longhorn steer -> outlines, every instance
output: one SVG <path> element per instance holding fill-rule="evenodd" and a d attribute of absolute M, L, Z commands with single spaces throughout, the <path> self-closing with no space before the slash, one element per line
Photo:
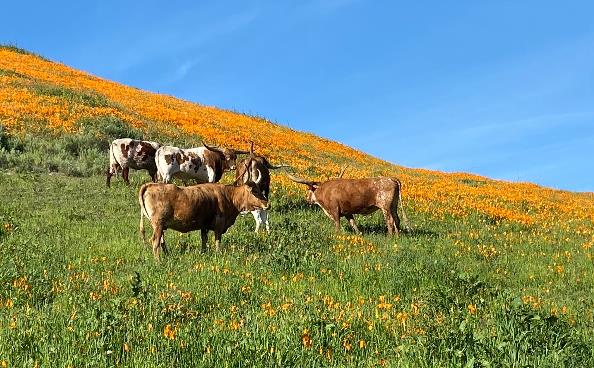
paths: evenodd
<path fill-rule="evenodd" d="M 249 152 L 231 149 L 211 147 L 204 144 L 204 147 L 184 149 L 170 146 L 164 146 L 157 150 L 155 159 L 159 178 L 165 183 L 169 183 L 175 176 L 185 181 L 192 179 L 198 183 L 217 182 L 221 179 L 222 175 L 226 171 L 235 169 L 235 163 L 238 154 L 246 154 Z"/>
<path fill-rule="evenodd" d="M 257 185 L 265 198 L 269 198 L 270 186 L 270 174 L 269 170 L 273 170 L 290 166 L 286 165 L 279 165 L 277 166 L 271 165 L 265 157 L 253 154 L 253 143 L 250 150 L 250 156 L 242 161 L 236 168 L 236 181 L 246 182 L 248 177 L 257 178 L 254 181 Z M 261 225 L 264 224 L 267 232 L 270 232 L 267 210 L 256 209 L 258 210 L 251 211 L 256 223 L 255 233 L 259 231 Z"/>
<path fill-rule="evenodd" d="M 327 216 L 333 220 L 337 231 L 340 231 L 340 217 L 346 217 L 355 232 L 360 234 L 354 219 L 355 214 L 368 215 L 379 209 L 382 210 L 389 235 L 400 232 L 400 219 L 397 212 L 399 201 L 404 220 L 408 223 L 401 201 L 401 184 L 399 180 L 394 178 L 382 177 L 362 179 L 334 179 L 322 183 L 306 180 L 289 175 L 290 180 L 307 185 L 308 189 L 306 198 L 309 203 L 319 205 Z"/>
<path fill-rule="evenodd" d="M 164 230 L 173 229 L 184 233 L 195 230 L 201 230 L 202 252 L 206 251 L 207 236 L 209 229 L 215 232 L 215 248 L 218 252 L 222 235 L 233 225 L 240 212 L 268 208 L 268 201 L 261 193 L 257 185 L 250 181 L 240 186 L 225 185 L 217 183 L 209 183 L 185 187 L 178 187 L 172 184 L 154 183 L 143 184 L 139 192 L 139 202 L 141 210 L 140 219 L 140 232 L 143 242 L 145 241 L 144 226 L 144 216 L 150 220 L 153 230 L 151 240 L 154 257 L 158 260 L 160 256 L 160 248 L 167 253 L 163 235 Z"/>
<path fill-rule="evenodd" d="M 160 146 L 158 143 L 127 138 L 113 140 L 109 148 L 110 165 L 106 173 L 106 184 L 109 188 L 111 177 L 121 171 L 124 180 L 129 186 L 129 169 L 142 170 L 147 170 L 151 177 L 152 181 L 156 181 L 157 168 L 155 161 L 155 154 Z"/>

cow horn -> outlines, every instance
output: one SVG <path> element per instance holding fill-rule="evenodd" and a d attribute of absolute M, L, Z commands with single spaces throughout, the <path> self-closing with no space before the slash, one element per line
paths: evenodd
<path fill-rule="evenodd" d="M 288 177 L 293 181 L 298 183 L 303 184 L 310 186 L 314 186 L 319 184 L 318 182 L 310 181 L 298 177 L 292 176 L 294 175 L 287 174 Z"/>
<path fill-rule="evenodd" d="M 271 164 L 270 163 L 266 158 L 262 157 L 263 158 L 263 162 L 267 169 L 272 170 L 283 168 L 291 168 L 291 166 L 290 165 L 282 164 L 276 166 Z"/>
<path fill-rule="evenodd" d="M 224 154 L 224 152 L 220 149 L 216 147 L 207 145 L 206 143 L 202 142 L 203 146 L 209 150 L 212 151 L 222 154 Z"/>
<path fill-rule="evenodd" d="M 255 182 L 253 183 L 259 184 L 262 178 L 262 174 L 260 170 L 256 168 L 256 170 L 258 174 L 257 179 L 253 180 Z"/>
<path fill-rule="evenodd" d="M 234 183 L 234 185 L 239 185 L 239 184 L 248 182 L 251 178 L 251 172 L 249 169 L 250 165 L 251 167 L 252 159 L 245 161 L 242 162 L 244 169 L 243 173 L 237 177 Z M 246 175 L 247 173 L 247 177 L 246 179 Z"/>
<path fill-rule="evenodd" d="M 266 161 L 266 167 L 271 170 L 273 170 L 283 168 L 291 168 L 291 166 L 289 165 L 283 164 L 277 165 L 273 165 Z"/>
<path fill-rule="evenodd" d="M 239 150 L 234 150 L 232 151 L 236 154 L 250 154 L 250 152 L 249 151 Z"/>

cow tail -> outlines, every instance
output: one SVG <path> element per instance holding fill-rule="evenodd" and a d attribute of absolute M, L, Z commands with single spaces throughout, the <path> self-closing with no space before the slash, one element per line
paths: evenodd
<path fill-rule="evenodd" d="M 110 173 L 112 169 L 112 166 L 115 166 L 116 168 L 119 164 L 115 156 L 114 149 L 114 144 L 112 143 L 109 148 L 110 158 L 110 162 L 108 170 Z M 114 174 L 117 174 L 117 168 L 116 171 Z M 112 164 L 113 161 L 113 165 Z"/>
<path fill-rule="evenodd" d="M 146 242 L 145 237 L 144 224 L 143 217 L 145 217 L 150 220 L 144 201 L 144 195 L 146 191 L 150 184 L 143 184 L 139 191 L 140 216 L 139 230 L 142 243 L 145 244 Z"/>
<path fill-rule="evenodd" d="M 412 230 L 411 229 L 410 224 L 405 212 L 401 194 L 402 192 L 402 184 L 400 180 L 398 179 L 393 179 L 397 182 L 398 186 L 398 204 L 400 207 L 403 219 L 404 224 L 404 228 L 408 231 Z"/>
<path fill-rule="evenodd" d="M 108 178 L 111 173 L 112 164 L 115 159 L 113 151 L 113 144 L 110 144 L 109 147 L 109 162 L 108 167 L 106 171 L 106 176 L 107 174 Z"/>

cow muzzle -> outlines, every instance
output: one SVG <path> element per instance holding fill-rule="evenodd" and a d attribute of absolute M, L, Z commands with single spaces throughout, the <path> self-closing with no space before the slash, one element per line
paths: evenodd
<path fill-rule="evenodd" d="M 266 210 L 268 210 L 270 207 L 270 205 L 268 201 L 265 201 L 261 202 L 259 209 Z"/>

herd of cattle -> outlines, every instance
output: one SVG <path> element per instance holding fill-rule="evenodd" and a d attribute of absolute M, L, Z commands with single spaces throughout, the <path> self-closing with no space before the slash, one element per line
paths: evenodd
<path fill-rule="evenodd" d="M 289 165 L 273 165 L 264 157 L 253 154 L 253 142 L 248 151 L 214 147 L 205 144 L 201 147 L 186 149 L 161 145 L 155 142 L 123 138 L 112 141 L 109 150 L 110 165 L 106 173 L 106 183 L 109 188 L 112 176 L 121 172 L 124 181 L 129 184 L 129 169 L 147 170 L 153 182 L 142 185 L 139 191 L 140 217 L 140 231 L 144 243 L 144 217 L 150 221 L 153 231 L 151 239 L 153 254 L 159 260 L 161 251 L 167 253 L 163 235 L 165 229 L 173 229 L 184 233 L 195 230 L 201 230 L 202 250 L 206 250 L 208 230 L 215 232 L 215 248 L 218 252 L 222 235 L 233 225 L 239 214 L 251 212 L 256 220 L 256 233 L 263 224 L 269 232 L 268 216 L 270 185 L 270 170 L 278 169 Z M 401 182 L 397 179 L 384 177 L 361 179 L 342 179 L 343 170 L 338 178 L 321 183 L 287 175 L 291 180 L 307 186 L 307 202 L 320 206 L 326 215 L 334 221 L 336 230 L 340 231 L 340 217 L 346 217 L 355 232 L 359 233 L 353 214 L 369 214 L 379 209 L 383 212 L 389 235 L 400 232 L 400 221 L 397 211 L 398 203 L 406 222 L 400 194 Z M 235 182 L 231 186 L 218 183 L 225 172 L 235 170 Z M 170 183 L 173 178 L 178 178 L 186 185 L 193 180 L 197 185 L 179 187 Z M 243 159 L 238 160 L 239 155 L 248 155 Z"/>

